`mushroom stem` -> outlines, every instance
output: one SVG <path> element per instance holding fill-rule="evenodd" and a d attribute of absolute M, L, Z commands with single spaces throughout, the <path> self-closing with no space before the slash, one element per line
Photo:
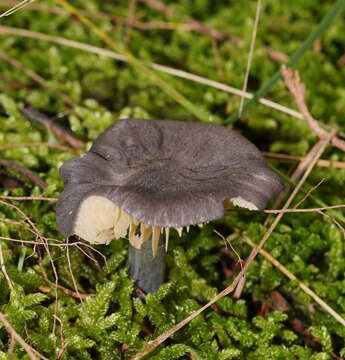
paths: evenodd
<path fill-rule="evenodd" d="M 136 284 L 146 293 L 153 293 L 157 291 L 160 286 L 164 281 L 165 267 L 165 240 L 161 239 L 158 245 L 156 254 L 153 256 L 152 247 L 152 237 L 142 244 L 140 249 L 138 249 L 129 244 L 129 252 L 127 264 L 128 271 L 130 278 L 136 281 Z"/>

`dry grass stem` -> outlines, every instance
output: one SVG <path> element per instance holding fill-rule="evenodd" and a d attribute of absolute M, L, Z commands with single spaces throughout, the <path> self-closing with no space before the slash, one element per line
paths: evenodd
<path fill-rule="evenodd" d="M 27 68 L 21 63 L 17 60 L 13 58 L 6 53 L 4 51 L 0 50 L 0 58 L 1 58 L 16 68 L 23 72 L 23 73 L 46 89 L 54 93 L 65 103 L 72 108 L 78 105 L 73 101 L 70 98 L 60 91 L 51 88 L 51 87 L 44 78 L 39 75 L 30 69 Z"/>
<path fill-rule="evenodd" d="M 28 344 L 24 341 L 24 340 L 14 329 L 7 319 L 5 314 L 1 313 L 0 314 L 0 322 L 2 322 L 10 337 L 12 338 L 23 347 L 27 354 L 31 360 L 35 360 L 39 359 L 48 360 L 47 358 L 39 353 Z"/>
<path fill-rule="evenodd" d="M 242 39 L 236 36 L 231 35 L 217 29 L 208 26 L 190 17 L 187 17 L 188 24 L 196 31 L 206 35 L 208 35 L 218 40 L 228 40 L 238 44 L 242 42 Z M 139 0 L 139 1 L 156 10 L 162 13 L 168 17 L 182 17 L 177 14 L 170 8 L 163 3 L 157 0 Z"/>
<path fill-rule="evenodd" d="M 229 286 L 214 297 L 205 305 L 199 309 L 170 329 L 156 338 L 156 339 L 146 345 L 144 349 L 134 356 L 131 360 L 138 360 L 153 351 L 158 346 L 175 333 L 187 324 L 206 309 L 223 297 L 229 294 L 234 290 L 245 274 L 247 270 L 274 230 L 282 218 L 285 213 L 279 213 L 257 246 L 252 250 L 245 263 L 242 269 Z M 287 210 L 290 205 L 317 162 L 327 146 L 335 135 L 337 130 L 333 129 L 326 139 L 320 140 L 320 145 L 318 150 L 304 174 L 284 205 L 283 210 Z"/>
<path fill-rule="evenodd" d="M 42 142 L 31 142 L 29 143 L 22 143 L 8 144 L 0 146 L 0 151 L 2 151 L 9 150 L 14 148 L 29 147 L 45 147 L 54 148 L 65 152 L 69 152 L 74 154 L 78 154 L 81 153 L 77 150 L 70 147 L 64 146 L 59 144 Z"/>
<path fill-rule="evenodd" d="M 44 201 L 49 201 L 54 202 L 58 201 L 58 198 L 45 197 L 37 196 L 10 196 L 0 195 L 0 199 L 10 200 L 31 201 L 35 200 Z"/>
<path fill-rule="evenodd" d="M 121 55 L 113 51 L 101 48 L 91 45 L 59 37 L 17 28 L 2 26 L 0 26 L 0 34 L 9 34 L 38 39 L 46 41 L 50 41 L 61 45 L 70 47 L 96 54 L 109 57 L 120 61 L 127 62 L 127 60 Z M 249 99 L 253 99 L 253 94 L 245 92 L 231 86 L 184 71 L 153 63 L 147 63 L 146 65 L 158 71 L 177 77 L 215 88 L 219 90 Z M 294 110 L 264 98 L 260 98 L 258 102 L 266 106 L 294 117 L 301 119 L 303 119 L 302 114 Z"/>
<path fill-rule="evenodd" d="M 245 92 L 247 88 L 248 80 L 253 57 L 254 49 L 256 38 L 259 21 L 260 17 L 261 7 L 261 0 L 257 0 L 255 19 L 252 34 L 249 52 L 244 79 L 243 84 L 242 91 Z M 240 99 L 239 114 L 239 118 L 242 114 L 244 102 L 244 98 L 242 95 Z"/>
<path fill-rule="evenodd" d="M 4 259 L 2 247 L 2 245 L 0 242 L 0 266 L 2 273 L 3 273 L 8 285 L 11 290 L 13 290 L 13 285 L 11 280 L 7 272 Z"/>
<path fill-rule="evenodd" d="M 275 50 L 271 48 L 268 48 L 267 51 L 267 53 L 270 59 L 281 64 L 284 64 L 288 62 L 289 58 L 287 55 L 281 52 Z"/>
<path fill-rule="evenodd" d="M 69 130 L 57 123 L 56 123 L 45 114 L 38 110 L 30 106 L 27 106 L 21 109 L 22 114 L 26 117 L 31 121 L 42 126 L 49 132 L 59 139 L 77 149 L 84 148 L 86 144 L 78 138 Z"/>
<path fill-rule="evenodd" d="M 38 186 L 43 189 L 46 189 L 47 185 L 36 173 L 25 167 L 19 164 L 13 162 L 9 160 L 1 159 L 0 160 L 0 166 L 4 166 L 5 167 L 10 168 L 20 173 L 25 176 L 33 182 Z"/>
<path fill-rule="evenodd" d="M 263 156 L 268 159 L 273 160 L 278 160 L 276 161 L 291 163 L 300 162 L 304 160 L 304 157 L 298 157 L 285 154 L 266 152 L 262 152 Z M 324 167 L 341 168 L 345 169 L 345 162 L 340 161 L 328 160 L 321 159 L 317 162 L 316 166 Z"/>
<path fill-rule="evenodd" d="M 293 69 L 282 66 L 281 71 L 284 81 L 290 92 L 293 96 L 295 100 L 297 106 L 311 130 L 321 139 L 325 138 L 327 136 L 328 132 L 321 127 L 318 121 L 313 118 L 308 109 L 305 102 L 305 85 L 301 82 L 300 77 L 298 71 Z M 345 142 L 337 137 L 334 137 L 331 142 L 332 145 L 345 152 Z"/>
<path fill-rule="evenodd" d="M 344 326 L 345 326 L 345 319 L 341 316 L 308 287 L 302 282 L 282 264 L 266 251 L 264 249 L 260 249 L 259 253 L 272 264 L 276 267 L 285 275 L 291 280 L 297 281 L 300 288 L 308 295 L 315 300 L 316 303 L 318 304 L 329 314 L 336 320 Z M 255 248 L 255 244 L 247 235 L 243 235 L 244 240 L 253 248 Z"/>
<path fill-rule="evenodd" d="M 207 30 L 194 23 L 168 22 L 159 21 L 145 22 L 134 19 L 130 22 L 128 18 L 103 12 L 93 12 L 85 10 L 78 11 L 83 15 L 90 18 L 109 20 L 124 26 L 138 29 L 143 31 L 152 30 L 175 30 L 192 31 L 207 35 L 217 40 L 229 40 L 233 39 L 233 43 L 239 43 L 243 40 L 238 37 L 232 36 L 218 30 L 206 27 Z M 25 7 L 25 10 L 30 10 L 61 15 L 68 14 L 66 10 L 57 6 L 47 6 L 36 4 L 30 4 Z M 17 2 L 10 0 L 1 0 L 0 6 L 14 6 Z"/>
<path fill-rule="evenodd" d="M 23 8 L 34 1 L 35 0 L 24 0 L 19 3 L 15 3 L 11 8 L 4 12 L 5 13 L 0 14 L 0 18 L 12 15 L 14 13 Z"/>
<path fill-rule="evenodd" d="M 298 165 L 291 176 L 290 179 L 294 182 L 298 181 L 302 176 L 315 156 L 315 155 L 319 150 L 320 146 L 323 144 L 319 141 L 320 142 L 316 143 L 308 153 Z M 275 201 L 272 207 L 274 209 L 278 208 L 283 200 L 291 189 L 291 185 L 287 184 L 286 184 L 284 189 L 279 195 Z M 266 219 L 264 223 L 265 227 L 270 222 L 271 216 L 270 214 Z"/>
<path fill-rule="evenodd" d="M 82 300 L 90 296 L 94 296 L 96 294 L 85 294 L 73 291 L 51 281 L 50 281 L 42 263 L 41 261 L 40 264 L 40 269 L 44 280 L 52 287 L 60 290 L 65 294 L 71 297 L 75 298 L 79 300 Z M 43 292 L 48 294 L 51 290 L 51 288 L 43 286 L 39 286 L 38 289 Z"/>

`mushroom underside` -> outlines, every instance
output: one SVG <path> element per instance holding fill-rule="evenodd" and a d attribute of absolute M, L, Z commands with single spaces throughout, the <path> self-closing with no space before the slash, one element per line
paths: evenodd
<path fill-rule="evenodd" d="M 89 196 L 81 203 L 74 225 L 72 232 L 76 235 L 92 244 L 107 244 L 113 239 L 117 240 L 128 236 L 129 242 L 134 248 L 139 249 L 148 240 L 152 237 L 152 251 L 154 255 L 158 247 L 160 237 L 164 232 L 166 246 L 168 245 L 170 228 L 175 229 L 180 236 L 182 235 L 183 227 L 153 226 L 139 222 L 138 220 L 119 207 L 113 202 L 102 196 Z M 233 204 L 239 206 L 252 210 L 258 209 L 256 205 L 238 196 L 230 199 Z M 190 224 L 202 226 L 203 222 L 198 224 Z M 186 230 L 189 231 L 189 226 L 185 226 Z"/>

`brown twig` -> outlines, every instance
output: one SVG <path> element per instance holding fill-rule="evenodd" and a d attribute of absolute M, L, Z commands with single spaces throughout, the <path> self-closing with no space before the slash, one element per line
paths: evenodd
<path fill-rule="evenodd" d="M 187 324 L 206 309 L 223 297 L 232 292 L 243 277 L 247 270 L 274 230 L 280 221 L 284 214 L 283 212 L 277 215 L 274 221 L 257 246 L 252 250 L 245 263 L 242 269 L 233 281 L 228 287 L 218 294 L 205 305 L 199 309 L 170 329 L 159 336 L 154 340 L 146 345 L 143 350 L 133 357 L 132 360 L 138 360 L 151 352 L 168 338 Z M 320 140 L 320 147 L 313 160 L 284 205 L 283 210 L 287 209 L 299 191 L 315 165 L 317 161 L 337 131 L 333 130 L 324 140 Z"/>
<path fill-rule="evenodd" d="M 137 0 L 129 0 L 129 4 L 127 16 L 126 27 L 124 35 L 124 42 L 128 43 L 130 39 L 130 29 L 128 28 L 132 27 L 132 25 L 135 19 L 135 14 L 137 6 Z"/>
<path fill-rule="evenodd" d="M 265 158 L 273 160 L 277 160 L 281 162 L 293 163 L 302 161 L 305 159 L 302 157 L 298 157 L 285 154 L 276 153 L 268 152 L 262 152 Z M 339 161 L 327 160 L 321 159 L 317 162 L 316 166 L 325 167 L 341 168 L 345 168 L 345 162 Z"/>
<path fill-rule="evenodd" d="M 23 188 L 25 187 L 25 185 L 23 181 L 5 171 L 0 169 L 0 188 L 10 190 L 10 189 Z"/>
<path fill-rule="evenodd" d="M 222 61 L 220 54 L 217 40 L 213 38 L 211 41 L 212 45 L 212 49 L 214 54 L 215 61 L 217 74 L 218 74 L 218 79 L 222 81 L 224 80 L 224 74 L 223 70 Z"/>
<path fill-rule="evenodd" d="M 40 270 L 44 280 L 52 287 L 60 290 L 65 294 L 68 296 L 72 297 L 79 300 L 82 300 L 90 296 L 94 296 L 96 294 L 85 294 L 73 291 L 58 284 L 54 282 L 50 281 L 44 268 L 42 263 L 40 261 L 39 266 L 40 264 Z M 43 292 L 48 294 L 51 290 L 51 288 L 43 286 L 39 286 L 38 289 Z"/>
<path fill-rule="evenodd" d="M 59 144 L 42 142 L 30 142 L 28 143 L 22 143 L 8 144 L 0 146 L 0 151 L 3 151 L 15 148 L 28 147 L 48 147 L 57 149 L 62 151 L 69 152 L 75 154 L 79 154 L 79 151 L 75 149 L 65 146 Z"/>
<path fill-rule="evenodd" d="M 268 48 L 267 51 L 267 53 L 270 59 L 281 64 L 284 64 L 288 62 L 289 58 L 287 55 L 281 52 L 275 50 L 271 48 Z"/>
<path fill-rule="evenodd" d="M 297 106 L 311 130 L 321 139 L 326 138 L 328 132 L 321 127 L 318 121 L 313 118 L 308 109 L 305 102 L 305 84 L 301 83 L 299 74 L 297 70 L 293 70 L 282 65 L 281 71 L 284 81 L 290 92 L 293 96 L 295 100 Z M 334 137 L 331 141 L 332 145 L 345 152 L 345 142 L 337 137 Z"/>
<path fill-rule="evenodd" d="M 12 326 L 7 319 L 5 314 L 1 313 L 0 314 L 0 320 L 3 324 L 7 331 L 10 337 L 12 338 L 21 345 L 26 352 L 30 358 L 31 360 L 35 360 L 39 359 L 48 360 L 46 357 L 37 352 L 37 351 L 24 341 L 24 340 L 15 330 Z"/>
<path fill-rule="evenodd" d="M 46 183 L 35 173 L 27 168 L 11 161 L 10 160 L 0 159 L 0 166 L 2 166 L 13 169 L 14 170 L 19 172 L 24 175 L 32 181 L 37 185 L 43 189 L 47 187 Z"/>
<path fill-rule="evenodd" d="M 345 326 L 345 319 L 342 317 L 326 303 L 313 291 L 308 287 L 301 281 L 283 265 L 277 260 L 273 256 L 263 249 L 259 249 L 259 253 L 272 264 L 276 267 L 286 276 L 291 280 L 297 281 L 299 287 L 308 295 L 328 313 L 336 320 L 344 326 Z M 256 245 L 247 235 L 242 235 L 245 241 L 254 249 Z"/>
<path fill-rule="evenodd" d="M 13 290 L 13 288 L 14 288 L 11 280 L 8 274 L 6 269 L 5 262 L 2 249 L 2 245 L 0 242 L 0 268 L 7 282 L 9 289 Z"/>
<path fill-rule="evenodd" d="M 54 202 L 58 201 L 58 198 L 47 197 L 35 196 L 10 196 L 0 195 L 0 199 L 15 200 L 33 201 L 34 200 L 45 201 L 49 201 Z"/>
<path fill-rule="evenodd" d="M 187 22 L 192 26 L 194 30 L 206 35 L 212 36 L 214 38 L 218 40 L 228 40 L 236 44 L 242 43 L 242 39 L 236 36 L 231 35 L 217 29 L 208 26 L 190 17 L 187 17 Z M 168 17 L 177 17 L 178 15 L 171 9 L 161 2 L 157 0 L 139 0 L 139 1 L 156 10 L 162 13 Z"/>
<path fill-rule="evenodd" d="M 13 58 L 6 53 L 4 51 L 0 50 L 0 58 L 1 58 L 6 61 L 14 67 L 18 69 L 23 72 L 23 73 L 46 89 L 56 94 L 62 101 L 68 105 L 73 108 L 74 107 L 78 105 L 62 92 L 58 90 L 54 89 L 49 85 L 45 79 L 30 69 L 25 67 L 24 65 L 17 60 Z"/>
<path fill-rule="evenodd" d="M 339 69 L 340 68 L 344 66 L 345 64 L 345 54 L 343 55 L 337 60 L 336 65 Z"/>
<path fill-rule="evenodd" d="M 87 44 L 59 37 L 17 28 L 2 26 L 0 26 L 0 34 L 9 34 L 53 42 L 62 45 L 97 54 L 115 59 L 119 61 L 127 62 L 127 60 L 121 55 L 113 51 Z M 146 63 L 146 65 L 158 71 L 177 77 L 215 88 L 222 91 L 244 97 L 248 99 L 252 99 L 254 95 L 248 92 L 245 92 L 229 85 L 196 75 L 182 70 L 178 70 L 170 67 L 154 63 Z M 304 118 L 299 112 L 264 98 L 259 98 L 258 102 L 264 105 L 300 119 Z"/>
<path fill-rule="evenodd" d="M 176 30 L 193 31 L 198 32 L 203 34 L 195 24 L 191 23 L 171 22 L 155 21 L 147 22 L 139 21 L 135 19 L 133 21 L 129 21 L 128 18 L 116 15 L 103 12 L 93 12 L 85 10 L 78 11 L 83 15 L 90 18 L 101 19 L 109 20 L 121 25 L 138 29 L 143 31 L 154 30 Z M 31 4 L 26 6 L 24 10 L 28 10 L 56 14 L 69 14 L 66 10 L 57 6 L 45 6 L 37 4 Z M 16 2 L 11 0 L 1 0 L 0 7 L 7 6 L 11 6 L 16 4 Z M 215 38 L 219 37 L 218 33 L 211 33 L 206 35 L 208 35 Z M 243 41 L 238 37 L 238 42 Z M 226 40 L 225 35 L 223 40 Z M 230 36 L 226 34 L 226 37 Z M 217 40 L 222 40 L 222 38 Z"/>
<path fill-rule="evenodd" d="M 48 116 L 36 109 L 29 106 L 25 106 L 21 111 L 27 118 L 36 123 L 46 128 L 48 132 L 52 133 L 55 136 L 60 139 L 64 142 L 66 142 L 76 149 L 83 148 L 85 147 L 85 143 L 76 137 L 74 136 L 72 132 L 51 120 Z"/>

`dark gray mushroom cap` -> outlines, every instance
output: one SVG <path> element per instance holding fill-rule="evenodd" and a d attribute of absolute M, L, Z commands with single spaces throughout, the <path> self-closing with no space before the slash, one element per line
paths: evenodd
<path fill-rule="evenodd" d="M 224 216 L 224 199 L 239 199 L 251 204 L 253 208 L 264 208 L 268 200 L 282 190 L 282 183 L 279 177 L 268 168 L 264 159 L 256 147 L 244 137 L 233 131 L 217 125 L 160 120 L 124 119 L 116 122 L 97 138 L 90 151 L 80 157 L 69 160 L 60 169 L 65 187 L 57 205 L 57 221 L 60 232 L 66 236 L 72 235 L 75 220 L 81 203 L 90 196 L 100 196 L 106 198 L 138 221 L 151 226 L 164 227 L 181 227 L 210 221 Z"/>

